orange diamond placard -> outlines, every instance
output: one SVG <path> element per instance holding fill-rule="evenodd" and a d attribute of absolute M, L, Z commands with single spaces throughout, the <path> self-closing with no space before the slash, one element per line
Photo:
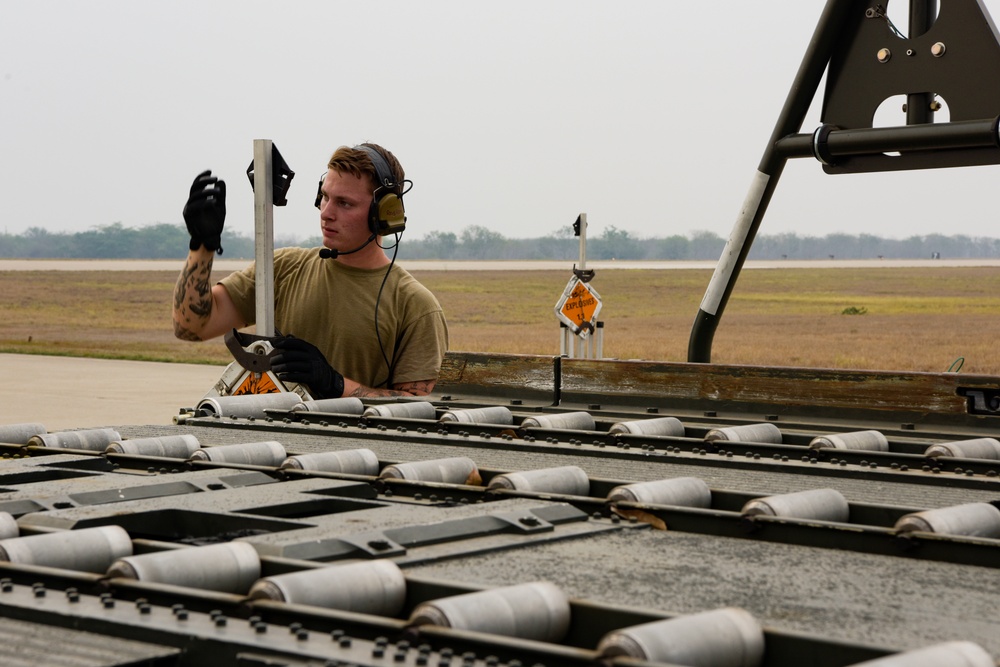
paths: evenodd
<path fill-rule="evenodd" d="M 585 339 L 593 329 L 594 324 L 602 306 L 601 298 L 595 289 L 587 283 L 582 281 L 578 276 L 574 276 L 569 282 L 555 307 L 555 313 L 558 319 L 571 328 L 576 335 Z"/>
<path fill-rule="evenodd" d="M 269 373 L 265 373 L 259 376 L 255 376 L 255 374 L 248 372 L 236 390 L 231 393 L 235 396 L 242 395 L 277 393 L 282 390 L 275 384 Z"/>

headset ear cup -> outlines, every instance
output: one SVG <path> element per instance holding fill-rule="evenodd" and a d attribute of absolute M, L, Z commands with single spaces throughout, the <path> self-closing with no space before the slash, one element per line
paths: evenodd
<path fill-rule="evenodd" d="M 374 148 L 368 145 L 360 144 L 353 149 L 362 151 L 368 155 L 375 169 L 373 200 L 369 212 L 368 224 L 370 233 L 380 235 L 396 234 L 404 231 L 406 221 L 402 199 L 402 189 L 398 195 L 394 190 L 401 187 L 396 183 L 389 165 L 384 157 Z"/>
<path fill-rule="evenodd" d="M 377 190 L 369 212 L 369 227 L 371 232 L 380 235 L 396 234 L 404 231 L 406 218 L 402 200 L 398 195 L 392 192 L 381 193 Z"/>

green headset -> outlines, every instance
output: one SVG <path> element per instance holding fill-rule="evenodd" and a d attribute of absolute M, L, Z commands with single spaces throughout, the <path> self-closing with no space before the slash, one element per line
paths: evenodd
<path fill-rule="evenodd" d="M 403 232 L 405 228 L 406 217 L 402 199 L 402 185 L 396 183 L 389 165 L 383 156 L 371 146 L 362 144 L 353 147 L 353 150 L 360 150 L 368 155 L 375 169 L 377 182 L 374 190 L 368 218 L 369 228 L 372 234 L 381 236 Z M 318 209 L 321 204 L 324 175 L 319 182 L 315 204 Z"/>

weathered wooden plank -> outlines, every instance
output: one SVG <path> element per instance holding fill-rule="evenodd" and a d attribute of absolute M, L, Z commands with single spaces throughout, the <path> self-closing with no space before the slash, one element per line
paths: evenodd
<path fill-rule="evenodd" d="M 451 352 L 445 358 L 436 393 L 472 398 L 520 400 L 545 404 L 615 404 L 623 406 L 655 406 L 686 410 L 706 410 L 768 414 L 808 414 L 814 417 L 855 419 L 867 416 L 921 422 L 928 420 L 984 426 L 984 416 L 970 414 L 965 389 L 984 389 L 994 395 L 1000 390 L 1000 377 L 954 374 L 680 363 L 672 362 L 571 359 L 536 355 L 509 355 Z M 1000 416 L 987 416 L 985 421 L 1000 421 Z"/>
<path fill-rule="evenodd" d="M 748 366 L 659 362 L 564 359 L 561 366 L 561 401 L 566 402 L 604 402 L 620 400 L 625 404 L 656 405 L 666 403 L 688 408 L 781 411 L 821 410 L 828 415 L 840 410 L 851 412 L 886 411 L 921 414 L 967 415 L 967 399 L 958 393 L 959 388 L 998 388 L 1000 379 L 994 377 L 928 373 Z"/>
<path fill-rule="evenodd" d="M 447 352 L 434 393 L 491 397 L 517 398 L 528 401 L 540 401 L 550 405 L 556 402 L 556 369 L 559 361 L 557 357 L 534 355 L 510 355 L 461 352 Z"/>

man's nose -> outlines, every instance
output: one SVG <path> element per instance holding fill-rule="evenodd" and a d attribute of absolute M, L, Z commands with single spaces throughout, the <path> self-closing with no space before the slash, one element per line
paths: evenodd
<path fill-rule="evenodd" d="M 335 215 L 335 207 L 332 206 L 330 199 L 326 199 L 320 206 L 320 210 L 321 220 L 330 220 L 334 219 Z"/>

